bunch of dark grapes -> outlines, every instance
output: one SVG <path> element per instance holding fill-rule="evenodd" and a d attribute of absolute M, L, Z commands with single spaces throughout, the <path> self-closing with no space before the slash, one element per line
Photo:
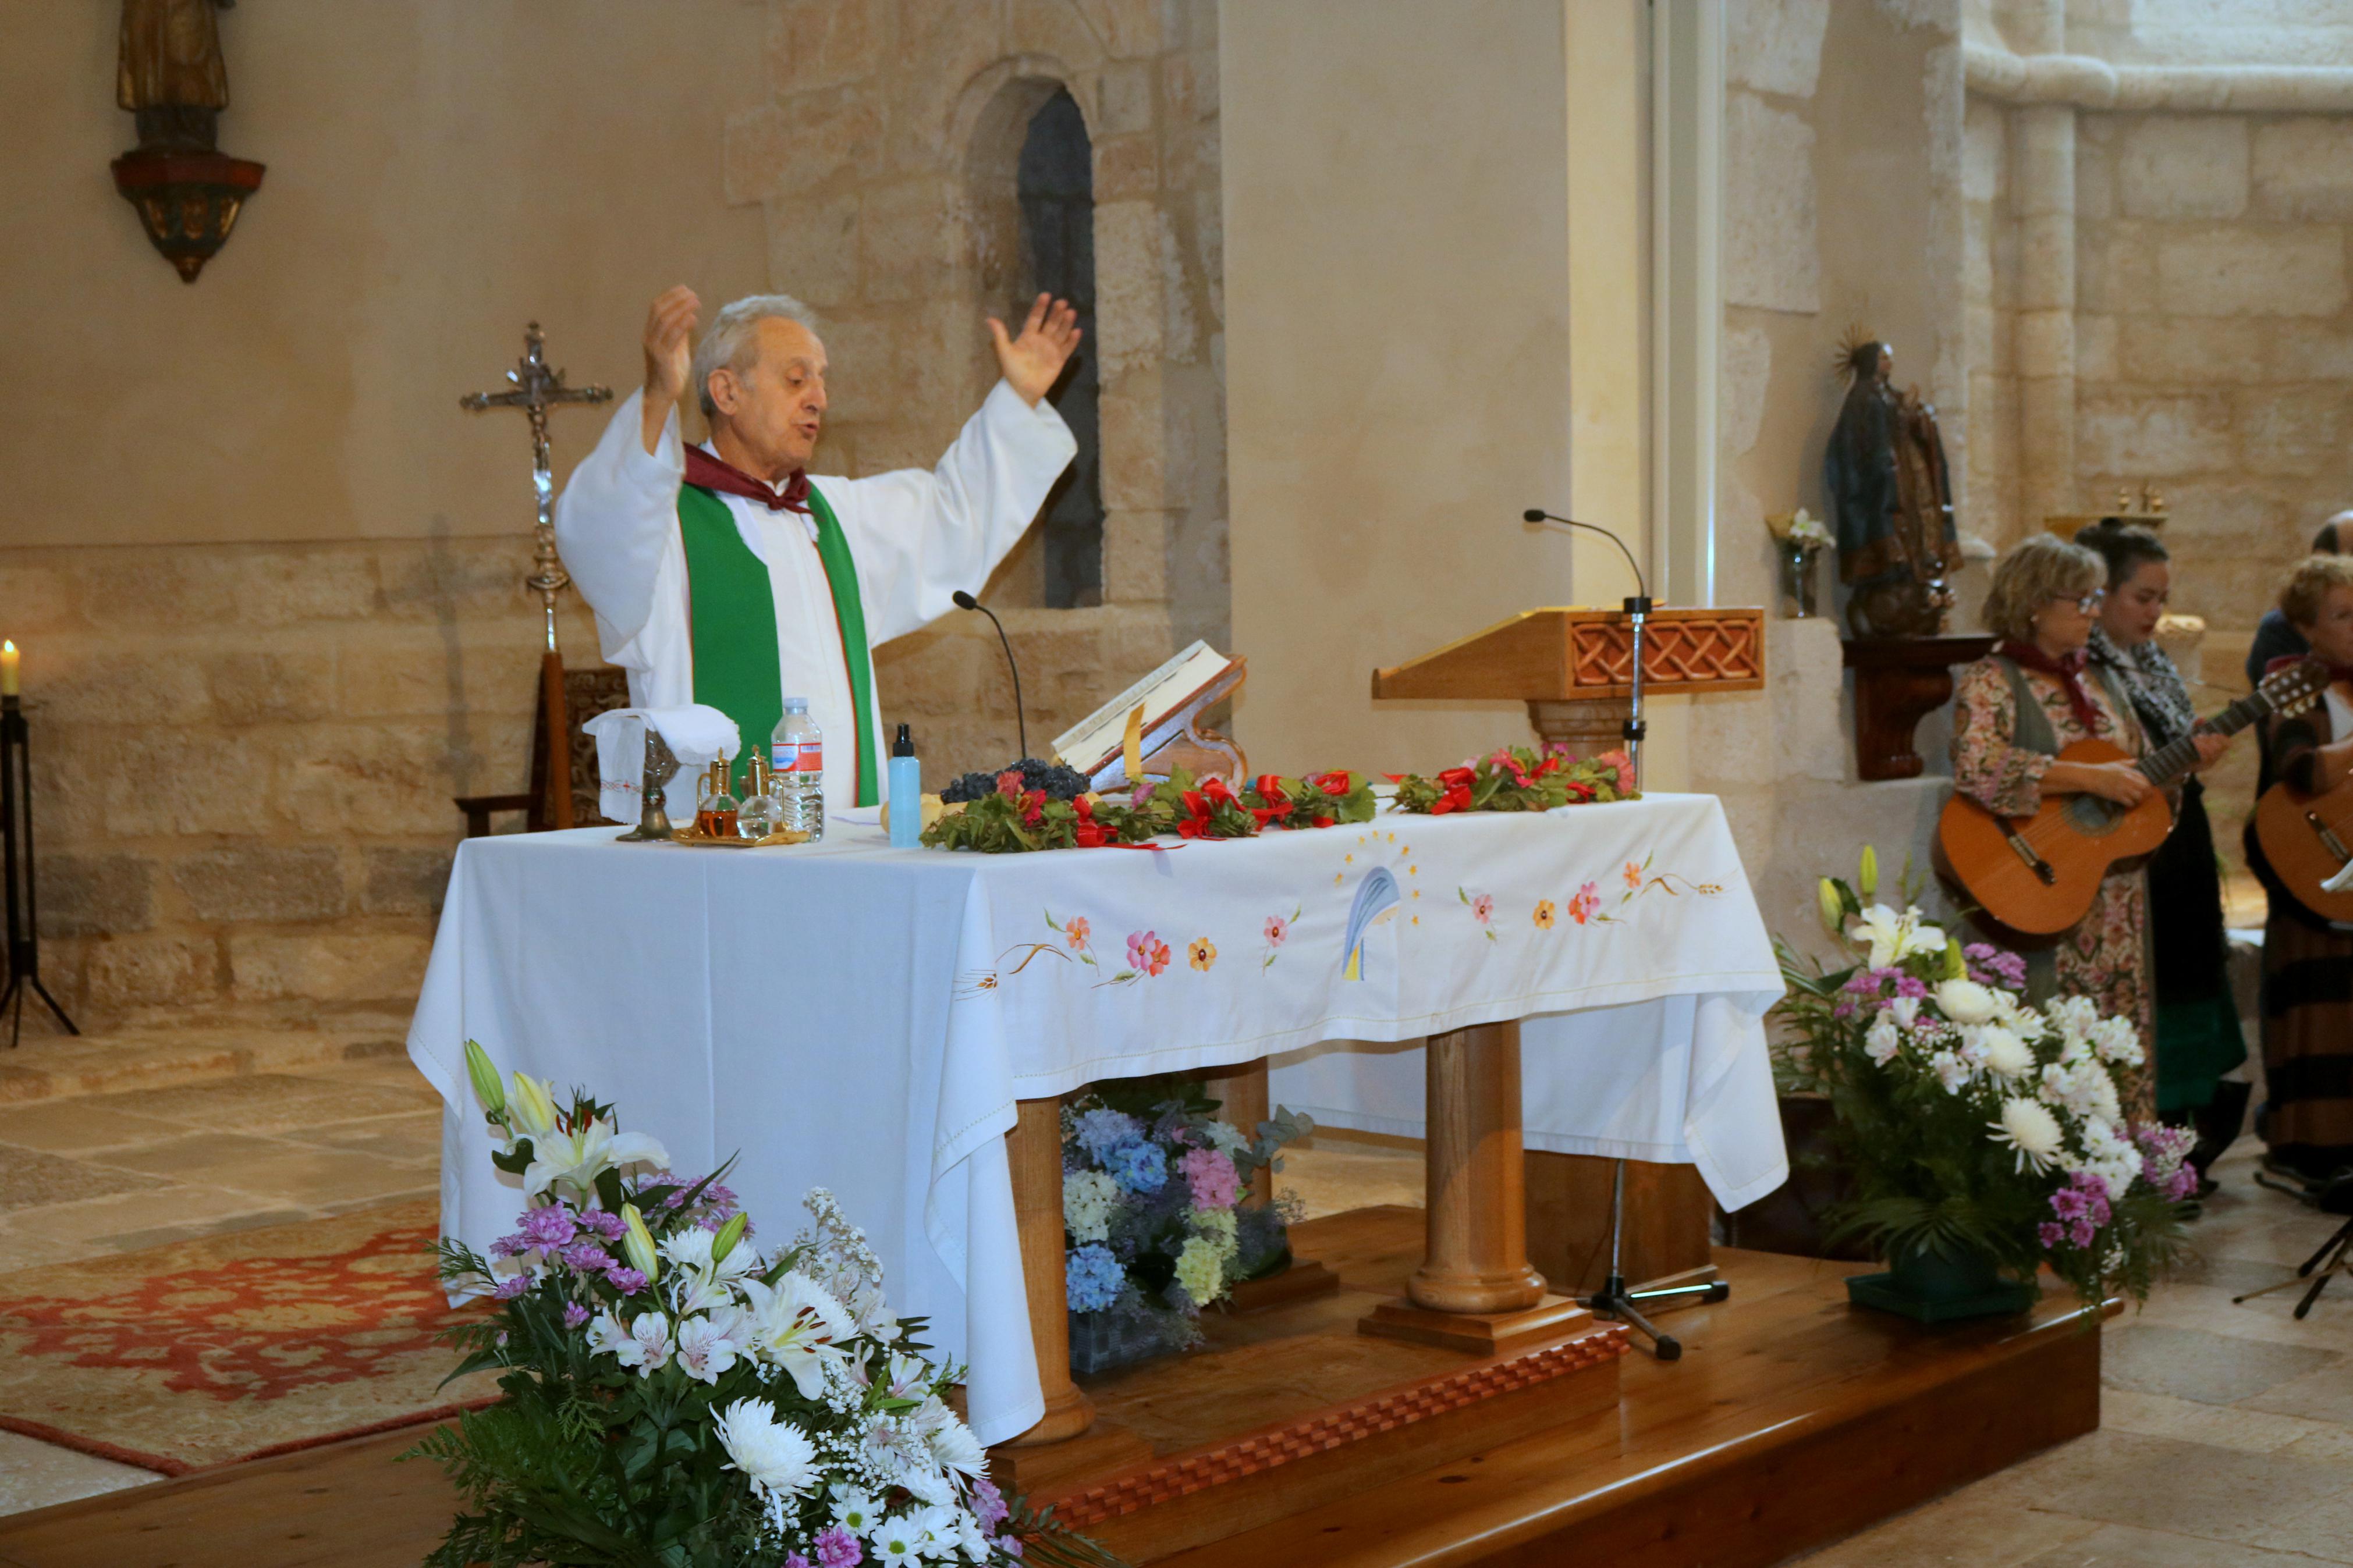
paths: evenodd
<path fill-rule="evenodd" d="M 1001 773 L 1011 771 L 1020 773 L 1024 790 L 1043 790 L 1050 798 L 1071 799 L 1087 792 L 1091 785 L 1087 776 L 1068 766 L 1030 758 L 993 772 L 967 773 L 941 790 L 941 799 L 947 804 L 968 802 L 997 792 Z"/>

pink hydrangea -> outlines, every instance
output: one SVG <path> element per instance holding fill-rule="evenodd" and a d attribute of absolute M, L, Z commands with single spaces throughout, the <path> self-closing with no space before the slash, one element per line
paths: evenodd
<path fill-rule="evenodd" d="M 1221 1150 L 1194 1149 L 1181 1157 L 1177 1164 L 1188 1185 L 1195 1206 L 1207 1209 L 1230 1208 L 1239 1197 L 1240 1175 L 1230 1157 Z"/>

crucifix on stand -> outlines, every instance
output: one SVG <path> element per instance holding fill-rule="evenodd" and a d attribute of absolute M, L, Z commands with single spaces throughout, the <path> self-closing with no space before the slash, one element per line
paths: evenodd
<path fill-rule="evenodd" d="M 460 406 L 470 411 L 520 407 L 529 417 L 533 440 L 535 503 L 534 568 L 524 583 L 541 595 L 544 619 L 544 641 L 541 690 L 544 731 L 551 748 L 564 747 L 568 730 L 555 597 L 571 582 L 556 550 L 553 513 L 554 496 L 547 416 L 551 408 L 565 405 L 597 405 L 610 400 L 612 390 L 599 384 L 575 388 L 565 385 L 565 371 L 547 366 L 539 323 L 527 323 L 524 353 L 506 376 L 513 390 L 496 394 L 476 393 L 461 396 Z M 551 824 L 559 829 L 574 826 L 572 796 L 552 749 L 547 779 L 535 782 L 553 796 Z"/>

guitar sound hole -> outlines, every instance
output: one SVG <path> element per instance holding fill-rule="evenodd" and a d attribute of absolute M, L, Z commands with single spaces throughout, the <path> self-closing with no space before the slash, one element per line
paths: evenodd
<path fill-rule="evenodd" d="M 2072 798 L 2066 808 L 2067 819 L 2077 830 L 2090 837 L 2104 837 L 2114 829 L 2126 809 L 2114 803 L 2091 795 L 2079 795 Z"/>

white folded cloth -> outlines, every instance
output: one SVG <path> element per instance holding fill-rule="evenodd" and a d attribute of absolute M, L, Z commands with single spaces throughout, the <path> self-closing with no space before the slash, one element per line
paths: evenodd
<path fill-rule="evenodd" d="M 665 807 L 674 821 L 692 815 L 693 800 L 678 801 L 670 792 L 682 781 L 690 796 L 699 772 L 715 759 L 737 755 L 741 743 L 737 724 L 721 710 L 705 705 L 693 704 L 659 709 L 627 708 L 609 710 L 584 722 L 583 731 L 596 740 L 600 778 L 599 810 L 610 819 L 634 826 L 641 819 L 646 729 L 649 723 L 681 765 L 665 783 Z"/>

